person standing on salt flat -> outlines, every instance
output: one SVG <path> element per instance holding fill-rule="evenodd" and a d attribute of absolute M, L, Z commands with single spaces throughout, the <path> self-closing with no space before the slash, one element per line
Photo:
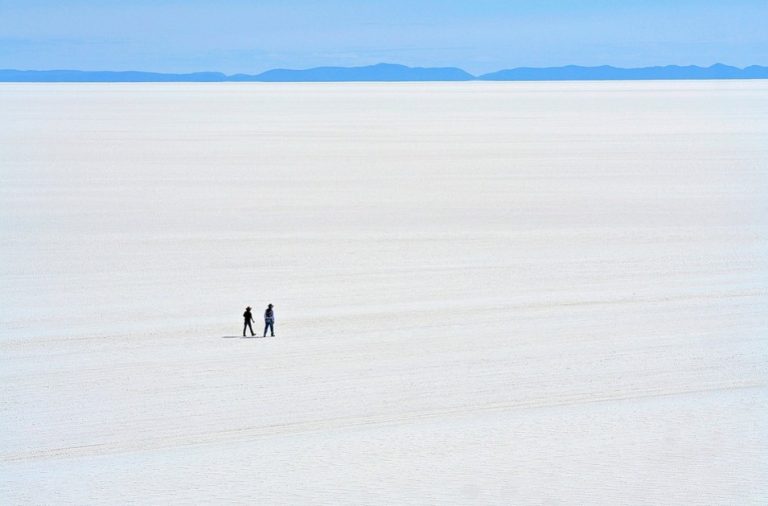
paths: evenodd
<path fill-rule="evenodd" d="M 252 328 L 252 322 L 256 321 L 254 320 L 251 312 L 251 308 L 252 307 L 248 306 L 243 314 L 244 320 L 243 336 L 246 337 L 246 328 L 250 330 L 252 336 L 256 336 Z"/>
<path fill-rule="evenodd" d="M 268 328 L 271 332 L 271 336 L 274 337 L 274 318 L 273 305 L 269 303 L 264 315 L 265 323 L 263 337 L 267 337 L 266 336 Z"/>

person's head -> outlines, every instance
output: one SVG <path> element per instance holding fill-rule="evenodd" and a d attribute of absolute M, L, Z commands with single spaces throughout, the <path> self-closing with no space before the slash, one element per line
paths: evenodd
<path fill-rule="evenodd" d="M 272 308 L 274 306 L 271 304 L 272 303 L 268 304 L 268 308 Z"/>
<path fill-rule="evenodd" d="M 246 310 L 249 311 L 252 309 L 249 305 L 247 308 L 246 306 Z"/>

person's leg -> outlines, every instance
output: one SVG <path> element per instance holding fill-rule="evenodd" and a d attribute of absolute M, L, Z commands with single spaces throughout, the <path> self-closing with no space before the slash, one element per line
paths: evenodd
<path fill-rule="evenodd" d="M 269 324 L 268 322 L 265 322 L 264 332 L 263 333 L 263 337 L 266 337 Z"/>
<path fill-rule="evenodd" d="M 248 322 L 248 327 L 250 331 L 251 335 L 251 336 L 255 336 L 255 334 L 252 327 L 252 323 L 250 322 Z"/>
<path fill-rule="evenodd" d="M 269 325 L 272 338 L 273 336 L 274 338 L 274 322 L 270 322 Z"/>
<path fill-rule="evenodd" d="M 250 322 L 244 322 L 243 333 L 244 338 L 246 335 L 246 328 L 248 327 L 249 323 Z"/>

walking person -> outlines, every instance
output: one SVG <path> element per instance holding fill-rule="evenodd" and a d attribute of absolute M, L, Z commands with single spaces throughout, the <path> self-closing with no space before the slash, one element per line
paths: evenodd
<path fill-rule="evenodd" d="M 243 336 L 246 337 L 246 329 L 249 329 L 251 333 L 251 336 L 255 336 L 252 326 L 252 322 L 255 322 L 252 315 L 250 306 L 246 308 L 246 309 L 243 315 L 244 319 Z"/>
<path fill-rule="evenodd" d="M 274 336 L 274 318 L 273 305 L 269 304 L 264 314 L 265 324 L 263 337 L 266 337 L 267 331 L 269 329 L 273 338 Z"/>

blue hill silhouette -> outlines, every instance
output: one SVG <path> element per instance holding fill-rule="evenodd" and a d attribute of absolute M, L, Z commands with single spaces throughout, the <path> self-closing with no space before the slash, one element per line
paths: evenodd
<path fill-rule="evenodd" d="M 411 67 L 395 64 L 380 63 L 375 65 L 358 67 L 321 67 L 303 70 L 275 69 L 253 76 L 240 74 L 230 77 L 229 80 L 236 81 L 296 82 L 323 82 L 346 81 L 460 81 L 473 80 L 474 76 L 459 68 L 435 68 Z"/>
<path fill-rule="evenodd" d="M 659 66 L 640 68 L 618 68 L 610 66 L 586 67 L 570 65 L 570 66 L 547 68 L 528 68 L 524 67 L 504 70 L 478 76 L 479 80 L 499 80 L 522 81 L 553 80 L 654 80 L 677 79 L 753 79 L 768 78 L 768 67 L 752 66 L 742 69 L 721 64 L 716 64 L 709 67 L 689 66 Z"/>
<path fill-rule="evenodd" d="M 374 81 L 390 82 L 405 81 L 464 81 L 473 80 L 496 81 L 552 81 L 575 80 L 665 80 L 690 79 L 768 79 L 768 67 L 754 65 L 742 69 L 718 63 L 709 67 L 671 65 L 640 68 L 620 68 L 609 66 L 586 67 L 572 65 L 560 67 L 544 68 L 519 67 L 475 76 L 461 69 L 452 67 L 440 68 L 418 67 L 382 63 L 376 65 L 357 67 L 321 67 L 301 70 L 275 69 L 254 75 L 244 74 L 227 75 L 217 72 L 205 72 L 178 74 L 131 71 L 30 70 L 0 70 L 0 82 L 254 82 L 341 82 Z"/>

